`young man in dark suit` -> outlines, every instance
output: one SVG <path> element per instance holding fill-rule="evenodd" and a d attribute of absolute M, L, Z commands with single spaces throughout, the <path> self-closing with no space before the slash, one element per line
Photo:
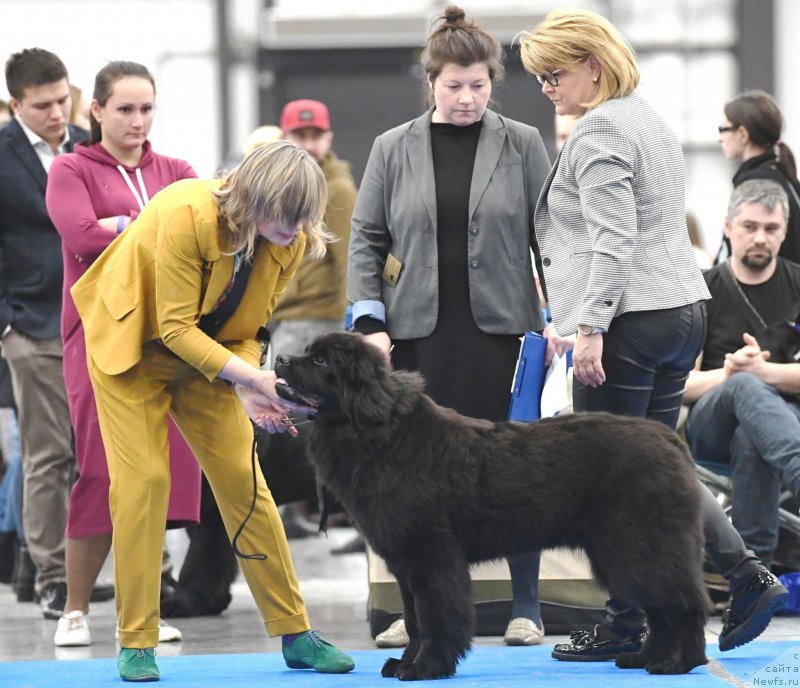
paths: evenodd
<path fill-rule="evenodd" d="M 62 371 L 62 345 L 59 330 L 63 276 L 61 242 L 44 205 L 49 166 L 57 154 L 71 152 L 75 141 L 84 138 L 86 132 L 68 125 L 71 104 L 67 70 L 62 61 L 52 53 L 35 47 L 11 55 L 5 65 L 6 81 L 14 117 L 0 132 L 0 328 L 2 356 L 9 362 L 18 412 L 23 455 L 23 522 L 28 550 L 37 570 L 35 585 L 45 618 L 57 619 L 63 610 L 66 594 L 64 537 L 70 474 L 73 464 L 70 420 Z"/>

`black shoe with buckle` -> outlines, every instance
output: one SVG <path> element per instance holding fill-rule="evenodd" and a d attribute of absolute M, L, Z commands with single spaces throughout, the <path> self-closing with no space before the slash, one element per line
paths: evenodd
<path fill-rule="evenodd" d="M 62 582 L 58 583 L 52 583 L 45 586 L 40 595 L 40 606 L 43 614 L 46 619 L 57 620 L 63 615 L 66 601 L 67 589 L 66 583 Z"/>
<path fill-rule="evenodd" d="M 789 597 L 789 592 L 769 570 L 762 566 L 748 582 L 732 594 L 730 607 L 723 615 L 723 627 L 719 637 L 719 648 L 723 651 L 730 650 L 750 642 L 756 638 L 765 630 L 775 613 L 782 608 Z"/>
<path fill-rule="evenodd" d="M 564 661 L 596 662 L 614 660 L 620 653 L 639 653 L 646 636 L 645 632 L 623 635 L 604 625 L 596 625 L 592 631 L 575 631 L 570 634 L 570 643 L 563 643 L 555 645 L 551 654 L 553 658 Z"/>

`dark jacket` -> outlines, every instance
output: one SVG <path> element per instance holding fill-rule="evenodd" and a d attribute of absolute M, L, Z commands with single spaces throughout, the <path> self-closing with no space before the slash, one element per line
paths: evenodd
<path fill-rule="evenodd" d="M 45 204 L 47 173 L 19 123 L 13 120 L 0 131 L 0 334 L 10 324 L 17 331 L 35 339 L 58 337 L 62 295 L 63 267 L 62 262 L 61 239 L 50 219 Z M 74 143 L 86 137 L 86 131 L 69 126 L 70 142 L 66 148 L 71 151 Z"/>

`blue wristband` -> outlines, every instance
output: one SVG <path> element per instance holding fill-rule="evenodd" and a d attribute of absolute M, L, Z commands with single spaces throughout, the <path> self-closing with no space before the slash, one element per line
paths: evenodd
<path fill-rule="evenodd" d="M 124 230 L 125 226 L 125 224 L 126 216 L 122 215 L 118 216 L 116 231 L 118 235 L 119 234 Z"/>

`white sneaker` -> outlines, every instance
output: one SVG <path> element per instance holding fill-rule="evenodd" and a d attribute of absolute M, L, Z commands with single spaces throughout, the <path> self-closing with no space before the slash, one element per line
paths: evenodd
<path fill-rule="evenodd" d="M 182 640 L 182 632 L 177 628 L 168 624 L 163 619 L 159 619 L 159 635 L 158 639 L 159 643 L 166 642 L 176 642 Z M 119 628 L 117 627 L 115 634 L 115 638 L 119 641 Z"/>
<path fill-rule="evenodd" d="M 82 611 L 78 610 L 66 614 L 58 619 L 57 628 L 54 637 L 54 645 L 58 647 L 83 647 L 91 645 L 91 638 L 87 616 Z"/>
<path fill-rule="evenodd" d="M 376 635 L 375 640 L 375 645 L 379 648 L 390 648 L 405 647 L 409 642 L 409 638 L 405 626 L 404 619 L 400 618 L 394 622 L 384 631 Z"/>
<path fill-rule="evenodd" d="M 537 626 L 535 622 L 529 619 L 522 617 L 510 620 L 504 638 L 504 644 L 514 646 L 525 646 L 536 645 L 540 643 L 544 636 L 544 627 Z"/>
<path fill-rule="evenodd" d="M 168 624 L 162 619 L 159 622 L 159 643 L 170 642 L 182 641 L 182 632 L 177 628 Z"/>

